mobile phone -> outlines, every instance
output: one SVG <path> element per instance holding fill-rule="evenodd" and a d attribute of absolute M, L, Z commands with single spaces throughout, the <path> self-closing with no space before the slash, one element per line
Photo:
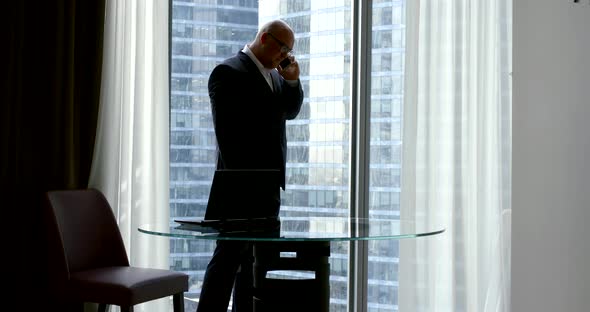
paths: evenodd
<path fill-rule="evenodd" d="M 286 57 L 282 62 L 281 60 L 280 65 L 282 69 L 284 69 L 291 64 L 291 61 L 289 57 Z"/>

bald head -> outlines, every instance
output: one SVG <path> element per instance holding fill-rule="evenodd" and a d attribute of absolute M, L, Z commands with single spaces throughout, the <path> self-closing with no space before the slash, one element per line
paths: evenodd
<path fill-rule="evenodd" d="M 294 33 L 290 26 L 285 22 L 281 20 L 273 20 L 263 25 L 258 32 L 254 40 L 249 45 L 249 47 L 263 65 L 267 68 L 275 68 L 281 60 L 287 57 L 288 53 L 284 52 L 286 50 L 292 50 L 294 46 Z"/>
<path fill-rule="evenodd" d="M 285 22 L 281 20 L 274 20 L 269 22 L 268 22 L 261 27 L 256 36 L 255 41 L 259 41 L 261 37 L 264 33 L 271 33 L 274 35 L 278 35 L 282 33 L 288 33 L 292 36 L 294 36 L 294 34 L 290 26 Z"/>

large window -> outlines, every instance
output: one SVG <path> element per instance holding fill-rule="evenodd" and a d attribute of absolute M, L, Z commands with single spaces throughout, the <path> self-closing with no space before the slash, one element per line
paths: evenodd
<path fill-rule="evenodd" d="M 298 118 L 287 123 L 288 154 L 286 191 L 282 195 L 281 218 L 305 216 L 364 216 L 391 219 L 399 218 L 401 127 L 405 42 L 405 1 L 373 1 L 371 9 L 361 8 L 367 1 L 263 0 L 202 0 L 182 1 L 172 0 L 171 31 L 170 186 L 170 216 L 203 216 L 215 167 L 215 142 L 207 85 L 209 74 L 216 64 L 235 54 L 254 37 L 260 25 L 272 19 L 282 18 L 294 28 L 296 40 L 294 52 L 301 68 L 301 80 L 305 94 L 304 104 Z M 355 272 L 354 277 L 362 273 L 367 283 L 366 305 L 367 311 L 397 311 L 397 279 L 398 247 L 394 241 L 370 242 L 366 252 L 353 252 L 348 243 L 333 244 L 331 260 L 331 311 L 346 311 L 354 281 L 348 271 L 359 269 L 350 265 L 352 258 L 364 257 L 364 272 Z M 172 269 L 188 273 L 191 278 L 186 311 L 194 310 L 197 304 L 204 272 L 214 247 L 212 242 L 176 239 L 171 241 L 170 261 Z M 353 188 L 360 169 L 367 183 Z M 363 192 L 367 204 L 359 208 L 356 200 Z M 355 164 L 358 153 L 364 153 L 364 165 Z M 352 138 L 363 135 L 367 138 L 358 145 Z M 363 42 L 369 45 L 364 52 L 356 53 Z M 365 120 L 360 123 L 355 122 L 360 114 Z M 360 83 L 362 92 L 365 96 L 357 96 Z M 360 130 L 361 125 L 369 125 L 368 130 Z"/>

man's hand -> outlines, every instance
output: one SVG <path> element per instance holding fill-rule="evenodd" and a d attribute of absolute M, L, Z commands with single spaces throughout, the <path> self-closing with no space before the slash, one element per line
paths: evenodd
<path fill-rule="evenodd" d="M 279 64 L 278 70 L 280 74 L 284 79 L 289 80 L 295 80 L 299 79 L 300 71 L 299 65 L 298 64 L 294 56 L 291 55 L 287 57 L 291 60 L 291 64 L 290 64 L 284 68 L 282 68 Z"/>

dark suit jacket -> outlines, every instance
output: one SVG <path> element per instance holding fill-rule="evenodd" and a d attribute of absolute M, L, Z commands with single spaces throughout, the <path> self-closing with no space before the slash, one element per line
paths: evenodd
<path fill-rule="evenodd" d="M 274 88 L 273 92 L 255 64 L 246 54 L 240 51 L 237 55 L 226 60 L 217 66 L 210 75 L 208 87 L 211 104 L 214 126 L 218 147 L 217 169 L 277 169 L 281 171 L 279 184 L 284 190 L 285 182 L 285 172 L 287 145 L 285 126 L 286 120 L 295 118 L 299 112 L 303 101 L 303 91 L 300 82 L 298 87 L 291 87 L 280 75 L 276 70 L 271 72 Z"/>

